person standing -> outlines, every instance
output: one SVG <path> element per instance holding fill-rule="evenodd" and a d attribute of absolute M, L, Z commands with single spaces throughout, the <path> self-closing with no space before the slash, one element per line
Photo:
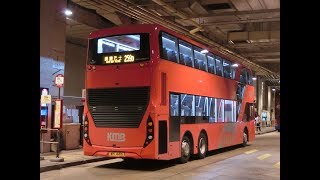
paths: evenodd
<path fill-rule="evenodd" d="M 255 119 L 257 131 L 261 131 L 261 119 L 259 115 L 257 115 Z"/>

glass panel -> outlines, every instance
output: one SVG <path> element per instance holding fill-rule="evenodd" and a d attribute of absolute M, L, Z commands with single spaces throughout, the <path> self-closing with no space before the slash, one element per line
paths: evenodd
<path fill-rule="evenodd" d="M 216 70 L 215 66 L 215 62 L 214 55 L 210 53 L 209 52 L 207 57 L 208 59 L 208 72 L 213 73 L 211 74 L 215 74 L 215 70 Z"/>
<path fill-rule="evenodd" d="M 231 62 L 227 60 L 224 59 L 223 62 L 223 67 L 224 77 L 229 78 L 233 77 L 232 76 L 231 71 Z"/>
<path fill-rule="evenodd" d="M 195 116 L 195 107 L 194 96 L 192 95 L 181 94 L 181 116 Z"/>
<path fill-rule="evenodd" d="M 200 96 L 196 96 L 195 107 L 196 112 L 196 116 L 208 116 L 207 106 L 208 100 L 208 98 L 206 97 Z"/>
<path fill-rule="evenodd" d="M 224 100 L 222 99 L 217 99 L 217 103 L 218 117 L 218 122 L 224 122 Z"/>
<path fill-rule="evenodd" d="M 174 62 L 178 62 L 178 53 L 177 38 L 174 38 L 176 37 L 170 35 L 163 32 L 162 32 L 161 36 L 162 40 L 162 44 L 161 57 L 162 59 L 166 59 L 171 61 Z"/>
<path fill-rule="evenodd" d="M 236 105 L 236 101 L 233 101 L 233 122 L 236 122 L 237 120 L 236 109 L 237 111 Z"/>
<path fill-rule="evenodd" d="M 214 98 L 209 98 L 209 109 L 208 107 L 209 111 L 209 121 L 210 123 L 217 122 L 216 119 L 216 99 Z"/>
<path fill-rule="evenodd" d="M 240 80 L 238 80 L 242 83 L 247 84 L 247 73 L 246 69 L 242 69 L 240 75 Z"/>
<path fill-rule="evenodd" d="M 179 95 L 171 94 L 170 95 L 170 116 L 179 116 Z"/>
<path fill-rule="evenodd" d="M 220 76 L 223 76 L 223 72 L 222 59 L 220 57 L 216 56 L 216 74 Z"/>
<path fill-rule="evenodd" d="M 205 71 L 207 71 L 207 64 L 206 55 L 202 53 L 201 52 L 202 49 L 199 48 L 194 46 L 194 59 L 195 57 L 194 62 L 195 63 L 194 66 L 195 68 Z"/>
<path fill-rule="evenodd" d="M 225 122 L 232 122 L 233 120 L 232 115 L 233 117 L 233 101 L 229 100 L 225 100 L 224 109 L 224 113 L 225 111 L 224 116 Z"/>
<path fill-rule="evenodd" d="M 194 67 L 193 56 L 192 49 L 192 45 L 191 45 L 188 43 L 184 41 L 180 40 L 179 41 L 179 47 L 180 59 L 179 63 L 187 66 Z"/>
<path fill-rule="evenodd" d="M 249 85 L 253 85 L 252 75 L 251 71 L 247 70 L 247 77 L 248 83 Z"/>
<path fill-rule="evenodd" d="M 121 52 L 125 52 L 130 51 L 140 50 L 140 35 L 138 34 L 134 35 L 126 35 L 116 36 L 106 37 L 98 39 L 97 49 L 97 53 L 99 54 L 104 53 Z"/>
<path fill-rule="evenodd" d="M 103 37 L 89 40 L 88 59 L 87 63 L 91 65 L 108 65 L 129 63 L 133 63 L 141 61 L 150 60 L 149 33 L 140 33 L 142 34 L 137 34 L 119 35 Z"/>

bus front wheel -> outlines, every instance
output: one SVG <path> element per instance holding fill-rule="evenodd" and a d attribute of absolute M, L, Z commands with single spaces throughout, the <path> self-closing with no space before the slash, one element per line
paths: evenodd
<path fill-rule="evenodd" d="M 188 162 L 188 161 L 190 157 L 191 150 L 191 146 L 190 139 L 186 136 L 184 136 L 182 140 L 181 147 L 181 156 L 179 160 L 180 163 L 184 163 Z"/>

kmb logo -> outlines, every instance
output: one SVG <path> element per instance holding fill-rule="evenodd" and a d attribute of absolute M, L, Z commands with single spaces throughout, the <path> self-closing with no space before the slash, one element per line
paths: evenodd
<path fill-rule="evenodd" d="M 107 141 L 123 142 L 125 141 L 125 134 L 123 133 L 107 133 Z"/>

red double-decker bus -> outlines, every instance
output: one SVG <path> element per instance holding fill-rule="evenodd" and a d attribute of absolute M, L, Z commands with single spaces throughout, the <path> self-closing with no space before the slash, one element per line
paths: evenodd
<path fill-rule="evenodd" d="M 208 151 L 238 144 L 246 145 L 248 141 L 252 141 L 255 137 L 254 120 L 254 88 L 252 84 L 251 70 L 239 64 L 234 63 L 222 54 L 180 34 L 159 25 L 151 24 L 140 24 L 111 28 L 92 32 L 89 36 L 85 83 L 86 95 L 84 129 L 84 155 L 94 156 L 119 157 L 126 159 L 151 159 L 164 160 L 177 159 L 184 163 L 188 161 L 191 154 L 195 154 L 200 158 L 204 158 Z"/>

